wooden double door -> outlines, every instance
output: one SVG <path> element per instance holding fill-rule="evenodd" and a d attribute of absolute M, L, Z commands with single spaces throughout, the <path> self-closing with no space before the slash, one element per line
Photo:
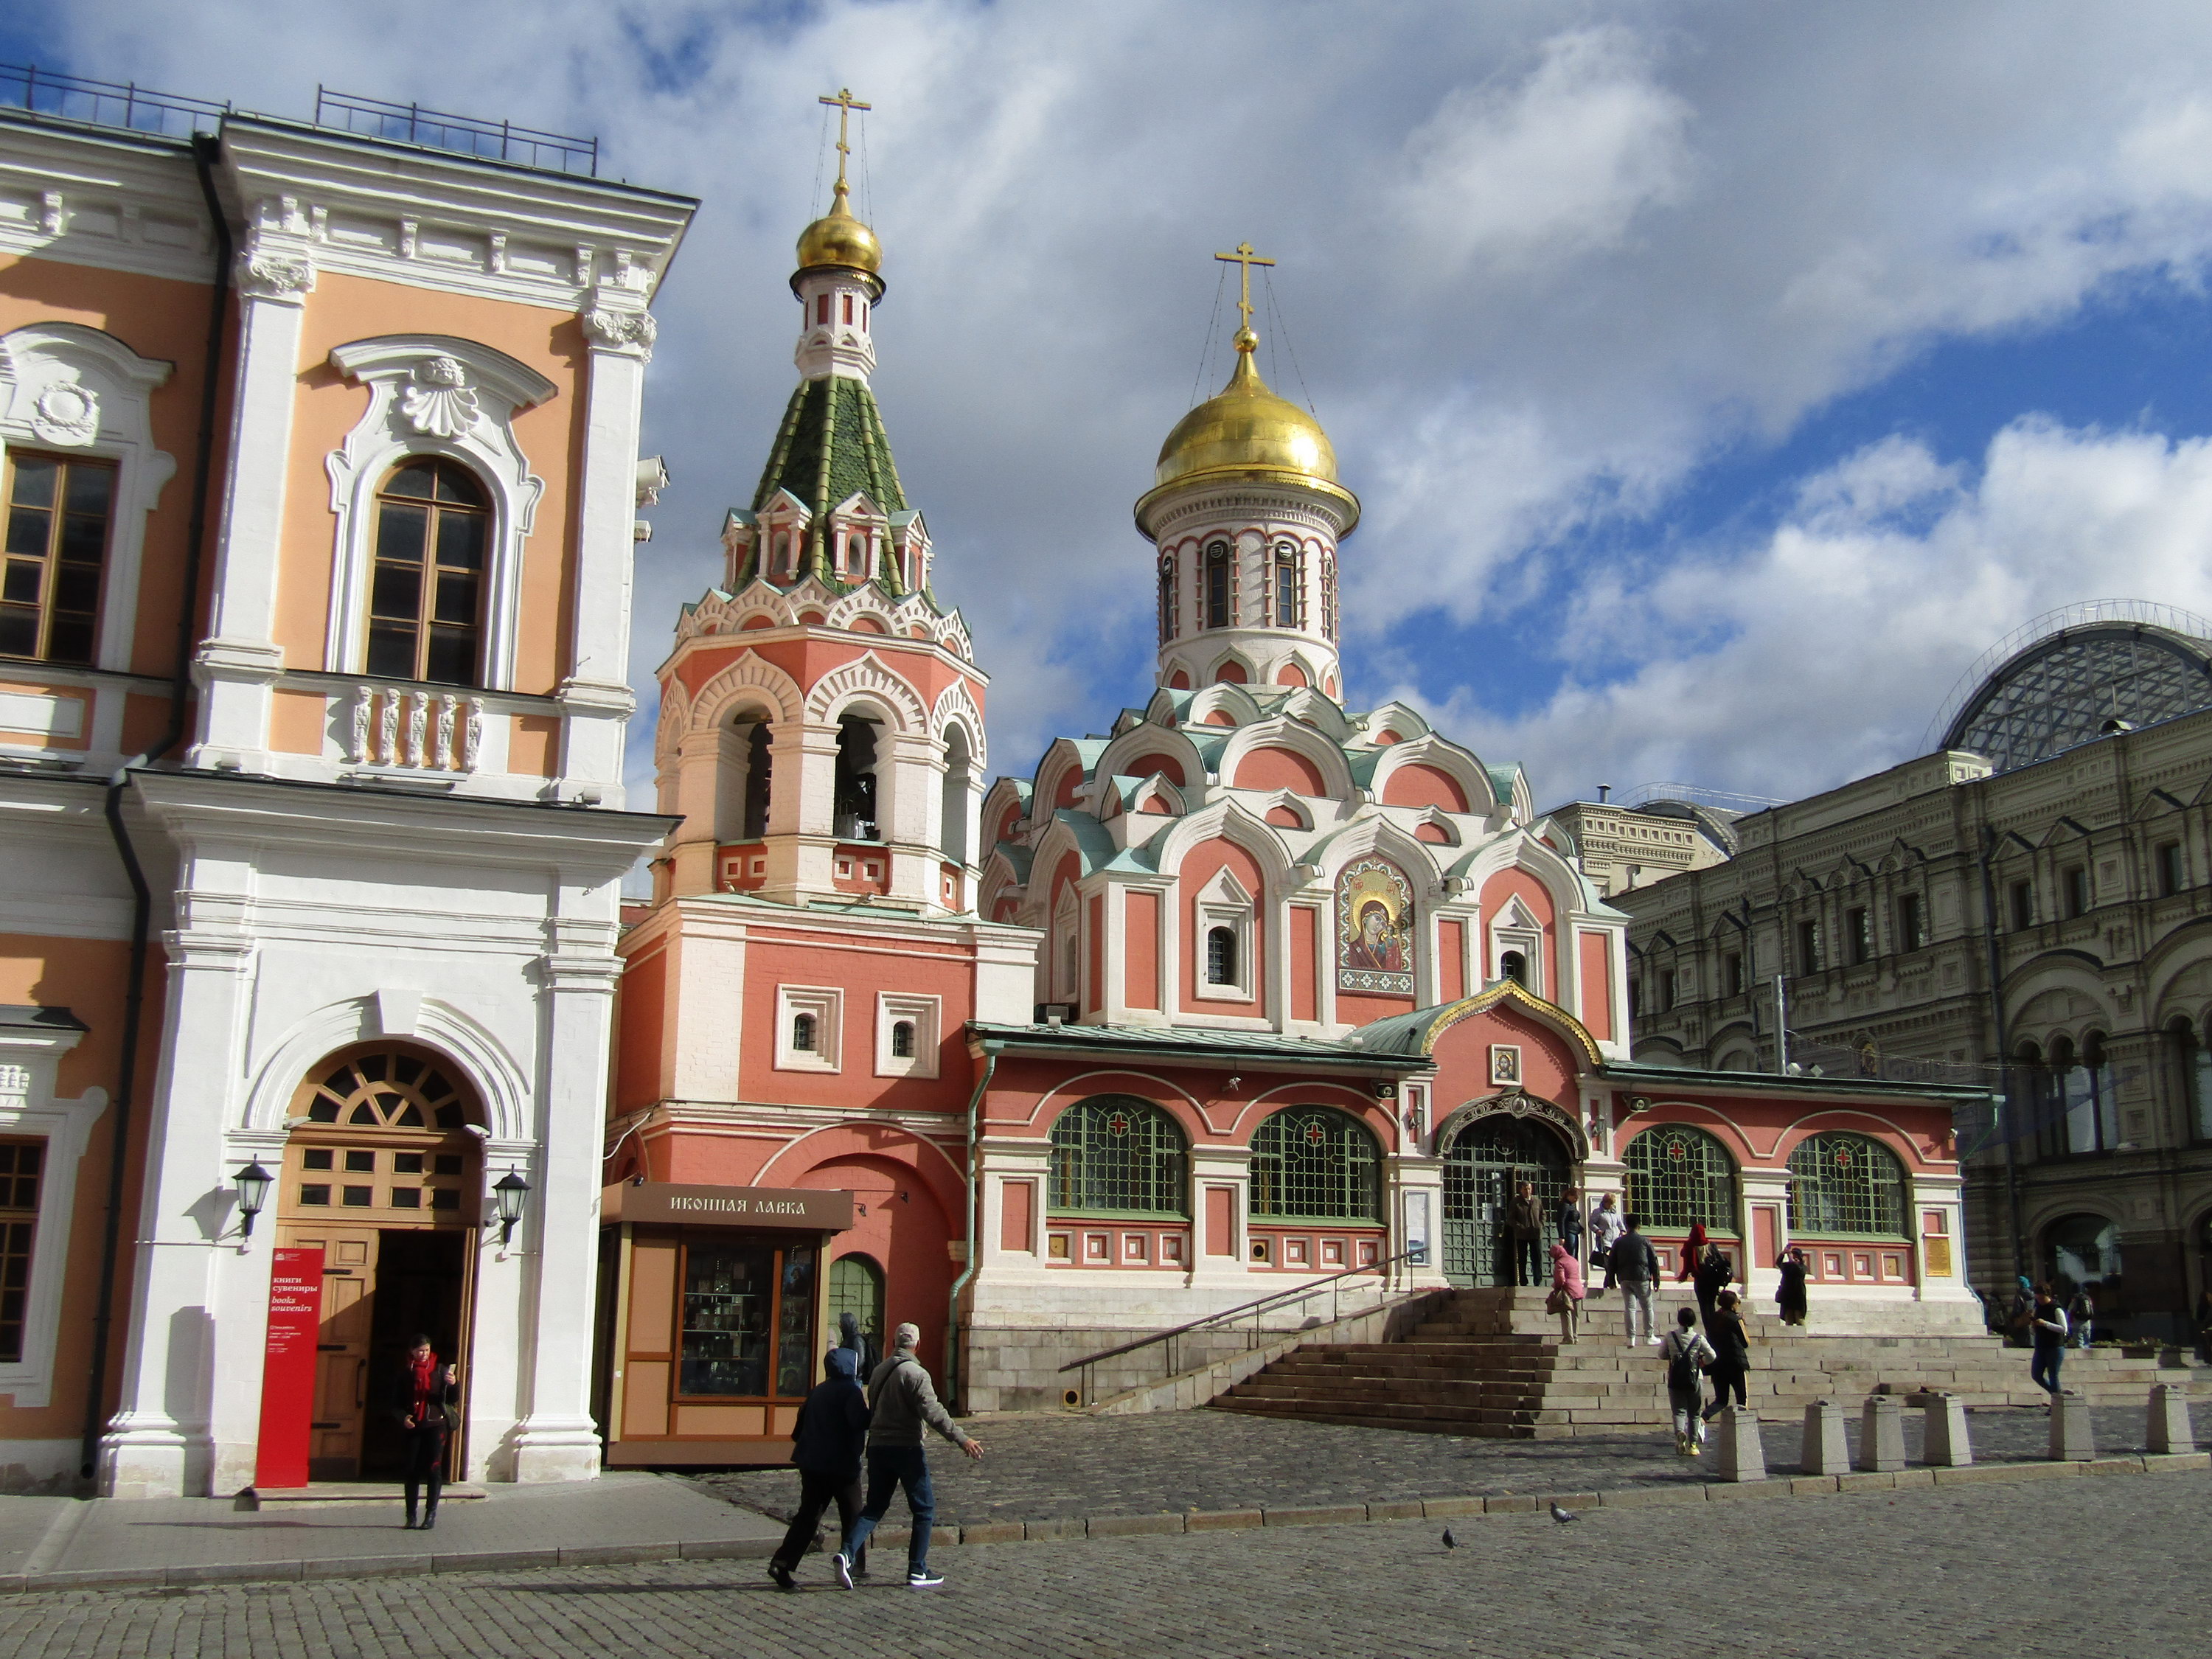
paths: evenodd
<path fill-rule="evenodd" d="M 308 1459 L 311 1480 L 394 1477 L 404 1455 L 395 1404 L 407 1358 L 417 1335 L 428 1335 L 441 1361 L 459 1365 L 465 1420 L 471 1389 L 471 1329 L 483 1170 L 468 1098 L 438 1060 L 400 1044 L 368 1047 L 327 1062 L 302 1086 L 280 1177 L 278 1243 L 322 1251 L 322 1297 Z M 449 1477 L 465 1464 L 465 1430 L 449 1446 Z"/>

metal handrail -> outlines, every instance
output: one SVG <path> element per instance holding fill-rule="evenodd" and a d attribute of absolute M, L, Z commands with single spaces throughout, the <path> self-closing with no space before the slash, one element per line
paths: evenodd
<path fill-rule="evenodd" d="M 231 110 L 231 106 L 143 88 L 134 83 L 115 83 L 76 76 L 29 64 L 0 64 L 0 106 L 88 124 L 180 137 L 196 131 L 212 130 Z M 183 118 L 182 131 L 172 131 L 172 118 Z"/>
<path fill-rule="evenodd" d="M 1080 1369 L 1083 1372 L 1082 1398 L 1089 1404 L 1092 1392 L 1091 1366 L 1162 1343 L 1169 1344 L 1168 1376 L 1178 1375 L 1178 1346 L 1181 1338 L 1247 1316 L 1255 1316 L 1277 1305 L 1303 1301 L 1327 1288 L 1332 1300 L 1331 1324 L 1340 1316 L 1340 1293 L 1343 1280 L 1363 1275 L 1382 1276 L 1387 1269 L 1403 1262 L 1425 1266 L 1429 1260 L 1428 1248 L 1419 1245 L 1372 1263 L 1353 1267 L 1169 1329 L 1068 1362 L 1058 1368 L 1060 1374 Z M 1251 1351 L 1261 1334 L 1256 1323 L 1247 1335 L 1246 1352 Z"/>
<path fill-rule="evenodd" d="M 521 127 L 506 120 L 496 122 L 332 90 L 318 86 L 314 125 L 353 133 L 507 161 L 537 169 L 597 176 L 599 140 Z"/>

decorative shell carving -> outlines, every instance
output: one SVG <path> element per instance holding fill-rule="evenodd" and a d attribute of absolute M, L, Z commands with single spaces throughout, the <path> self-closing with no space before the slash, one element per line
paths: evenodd
<path fill-rule="evenodd" d="M 464 366 L 449 355 L 426 359 L 413 370 L 412 383 L 403 389 L 400 400 L 401 413 L 416 433 L 454 440 L 473 430 L 482 417 L 477 394 L 469 387 Z"/>

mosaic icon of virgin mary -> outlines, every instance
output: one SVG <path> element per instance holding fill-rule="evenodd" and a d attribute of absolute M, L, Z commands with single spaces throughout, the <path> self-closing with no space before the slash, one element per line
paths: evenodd
<path fill-rule="evenodd" d="M 1411 886 L 1398 868 L 1380 859 L 1366 859 L 1349 866 L 1340 877 L 1337 896 L 1339 988 L 1401 994 L 1412 991 L 1413 949 L 1410 933 L 1413 919 Z"/>

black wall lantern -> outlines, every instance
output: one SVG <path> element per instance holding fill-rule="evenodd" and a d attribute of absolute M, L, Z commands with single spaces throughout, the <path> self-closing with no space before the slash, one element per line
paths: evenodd
<path fill-rule="evenodd" d="M 511 1170 L 494 1185 L 492 1191 L 496 1207 L 496 1215 L 501 1227 L 500 1243 L 503 1248 L 510 1242 L 514 1230 L 522 1217 L 525 1202 L 531 1188 L 517 1171 Z"/>
<path fill-rule="evenodd" d="M 256 1218 L 264 1206 L 273 1177 L 258 1162 L 257 1158 L 235 1172 L 233 1178 L 239 1199 L 242 1238 L 251 1238 Z"/>

